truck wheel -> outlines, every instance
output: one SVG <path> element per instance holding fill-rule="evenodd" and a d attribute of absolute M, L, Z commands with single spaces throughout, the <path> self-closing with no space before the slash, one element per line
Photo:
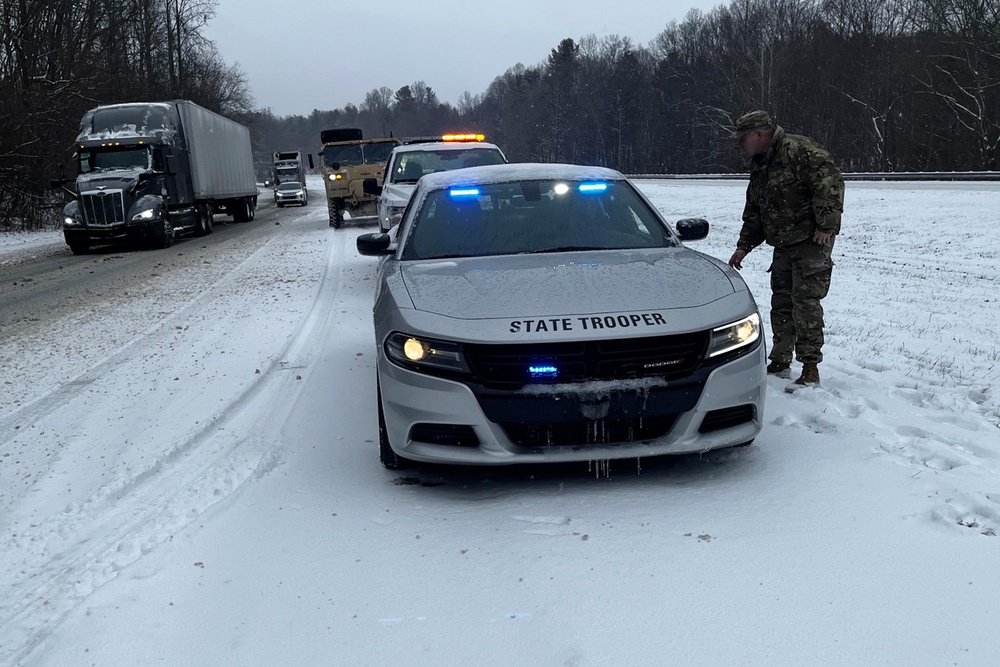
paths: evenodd
<path fill-rule="evenodd" d="M 150 245 L 152 248 L 165 249 L 172 246 L 174 238 L 174 230 L 171 224 L 168 216 L 163 216 L 160 220 L 153 231 Z"/>
<path fill-rule="evenodd" d="M 206 236 L 213 233 L 213 217 L 210 206 L 205 205 L 200 205 L 196 208 L 198 219 L 198 228 L 196 232 L 196 236 Z"/>
<path fill-rule="evenodd" d="M 377 379 L 377 396 L 379 440 L 380 461 L 385 468 L 391 470 L 397 470 L 406 468 L 411 466 L 412 462 L 400 456 L 393 451 L 389 443 L 382 405 L 382 400 L 380 388 L 380 384 Z"/>
<path fill-rule="evenodd" d="M 341 229 L 343 226 L 343 201 L 338 199 L 333 199 L 330 203 L 329 212 L 330 226 L 336 229 Z"/>
<path fill-rule="evenodd" d="M 249 201 L 248 199 L 241 199 L 234 201 L 231 205 L 233 221 L 237 223 L 242 223 L 249 222 L 251 218 L 251 211 Z"/>
<path fill-rule="evenodd" d="M 253 221 L 255 218 L 256 208 L 257 202 L 255 197 L 248 199 L 248 203 L 249 221 Z"/>

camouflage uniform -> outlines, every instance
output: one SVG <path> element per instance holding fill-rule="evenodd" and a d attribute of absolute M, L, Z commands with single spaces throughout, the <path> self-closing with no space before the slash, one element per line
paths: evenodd
<path fill-rule="evenodd" d="M 808 137 L 786 134 L 781 127 L 775 125 L 772 143 L 767 152 L 753 157 L 738 248 L 748 253 L 764 241 L 775 248 L 770 269 L 772 294 L 770 316 L 774 346 L 769 355 L 771 361 L 790 364 L 794 351 L 797 360 L 805 364 L 817 364 L 822 361 L 824 318 L 820 301 L 827 295 L 830 286 L 833 263 L 831 257 L 835 236 L 824 246 L 811 240 L 816 230 L 836 235 L 840 230 L 844 196 L 843 178 L 828 152 Z"/>

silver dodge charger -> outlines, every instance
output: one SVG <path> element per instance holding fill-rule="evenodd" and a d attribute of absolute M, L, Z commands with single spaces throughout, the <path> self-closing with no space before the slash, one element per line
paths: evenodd
<path fill-rule="evenodd" d="M 757 304 L 742 278 L 725 263 L 682 245 L 707 236 L 709 223 L 701 219 L 679 220 L 675 231 L 623 175 L 610 169 L 554 164 L 515 164 L 466 168 L 422 177 L 394 232 L 359 235 L 359 253 L 380 257 L 374 311 L 376 344 L 380 459 L 391 470 L 415 462 L 490 465 L 619 459 L 688 453 L 749 444 L 761 430 L 766 385 L 765 350 Z"/>

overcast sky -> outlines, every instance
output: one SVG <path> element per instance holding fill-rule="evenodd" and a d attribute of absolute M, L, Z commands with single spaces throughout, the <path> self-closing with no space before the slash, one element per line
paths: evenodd
<path fill-rule="evenodd" d="M 588 34 L 629 36 L 636 44 L 646 45 L 672 20 L 681 20 L 692 7 L 706 12 L 723 2 L 716 0 L 492 0 L 488 2 L 464 0 L 218 0 L 217 14 L 206 31 L 228 63 L 238 63 L 246 73 L 257 105 L 278 115 L 307 114 L 314 109 L 335 109 L 348 103 L 361 104 L 367 91 L 384 86 L 394 90 L 419 80 L 425 81 L 443 102 L 456 104 L 462 92 L 483 93 L 494 78 L 519 62 L 527 66 L 539 64 L 567 36 L 576 40 Z"/>

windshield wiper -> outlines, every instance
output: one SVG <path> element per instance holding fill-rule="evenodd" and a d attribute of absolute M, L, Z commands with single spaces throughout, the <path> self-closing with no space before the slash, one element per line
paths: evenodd
<path fill-rule="evenodd" d="M 604 247 L 582 246 L 561 246 L 559 247 L 549 248 L 538 250 L 525 251 L 517 254 L 536 254 L 562 252 L 584 251 L 603 250 L 608 250 L 609 248 Z"/>

